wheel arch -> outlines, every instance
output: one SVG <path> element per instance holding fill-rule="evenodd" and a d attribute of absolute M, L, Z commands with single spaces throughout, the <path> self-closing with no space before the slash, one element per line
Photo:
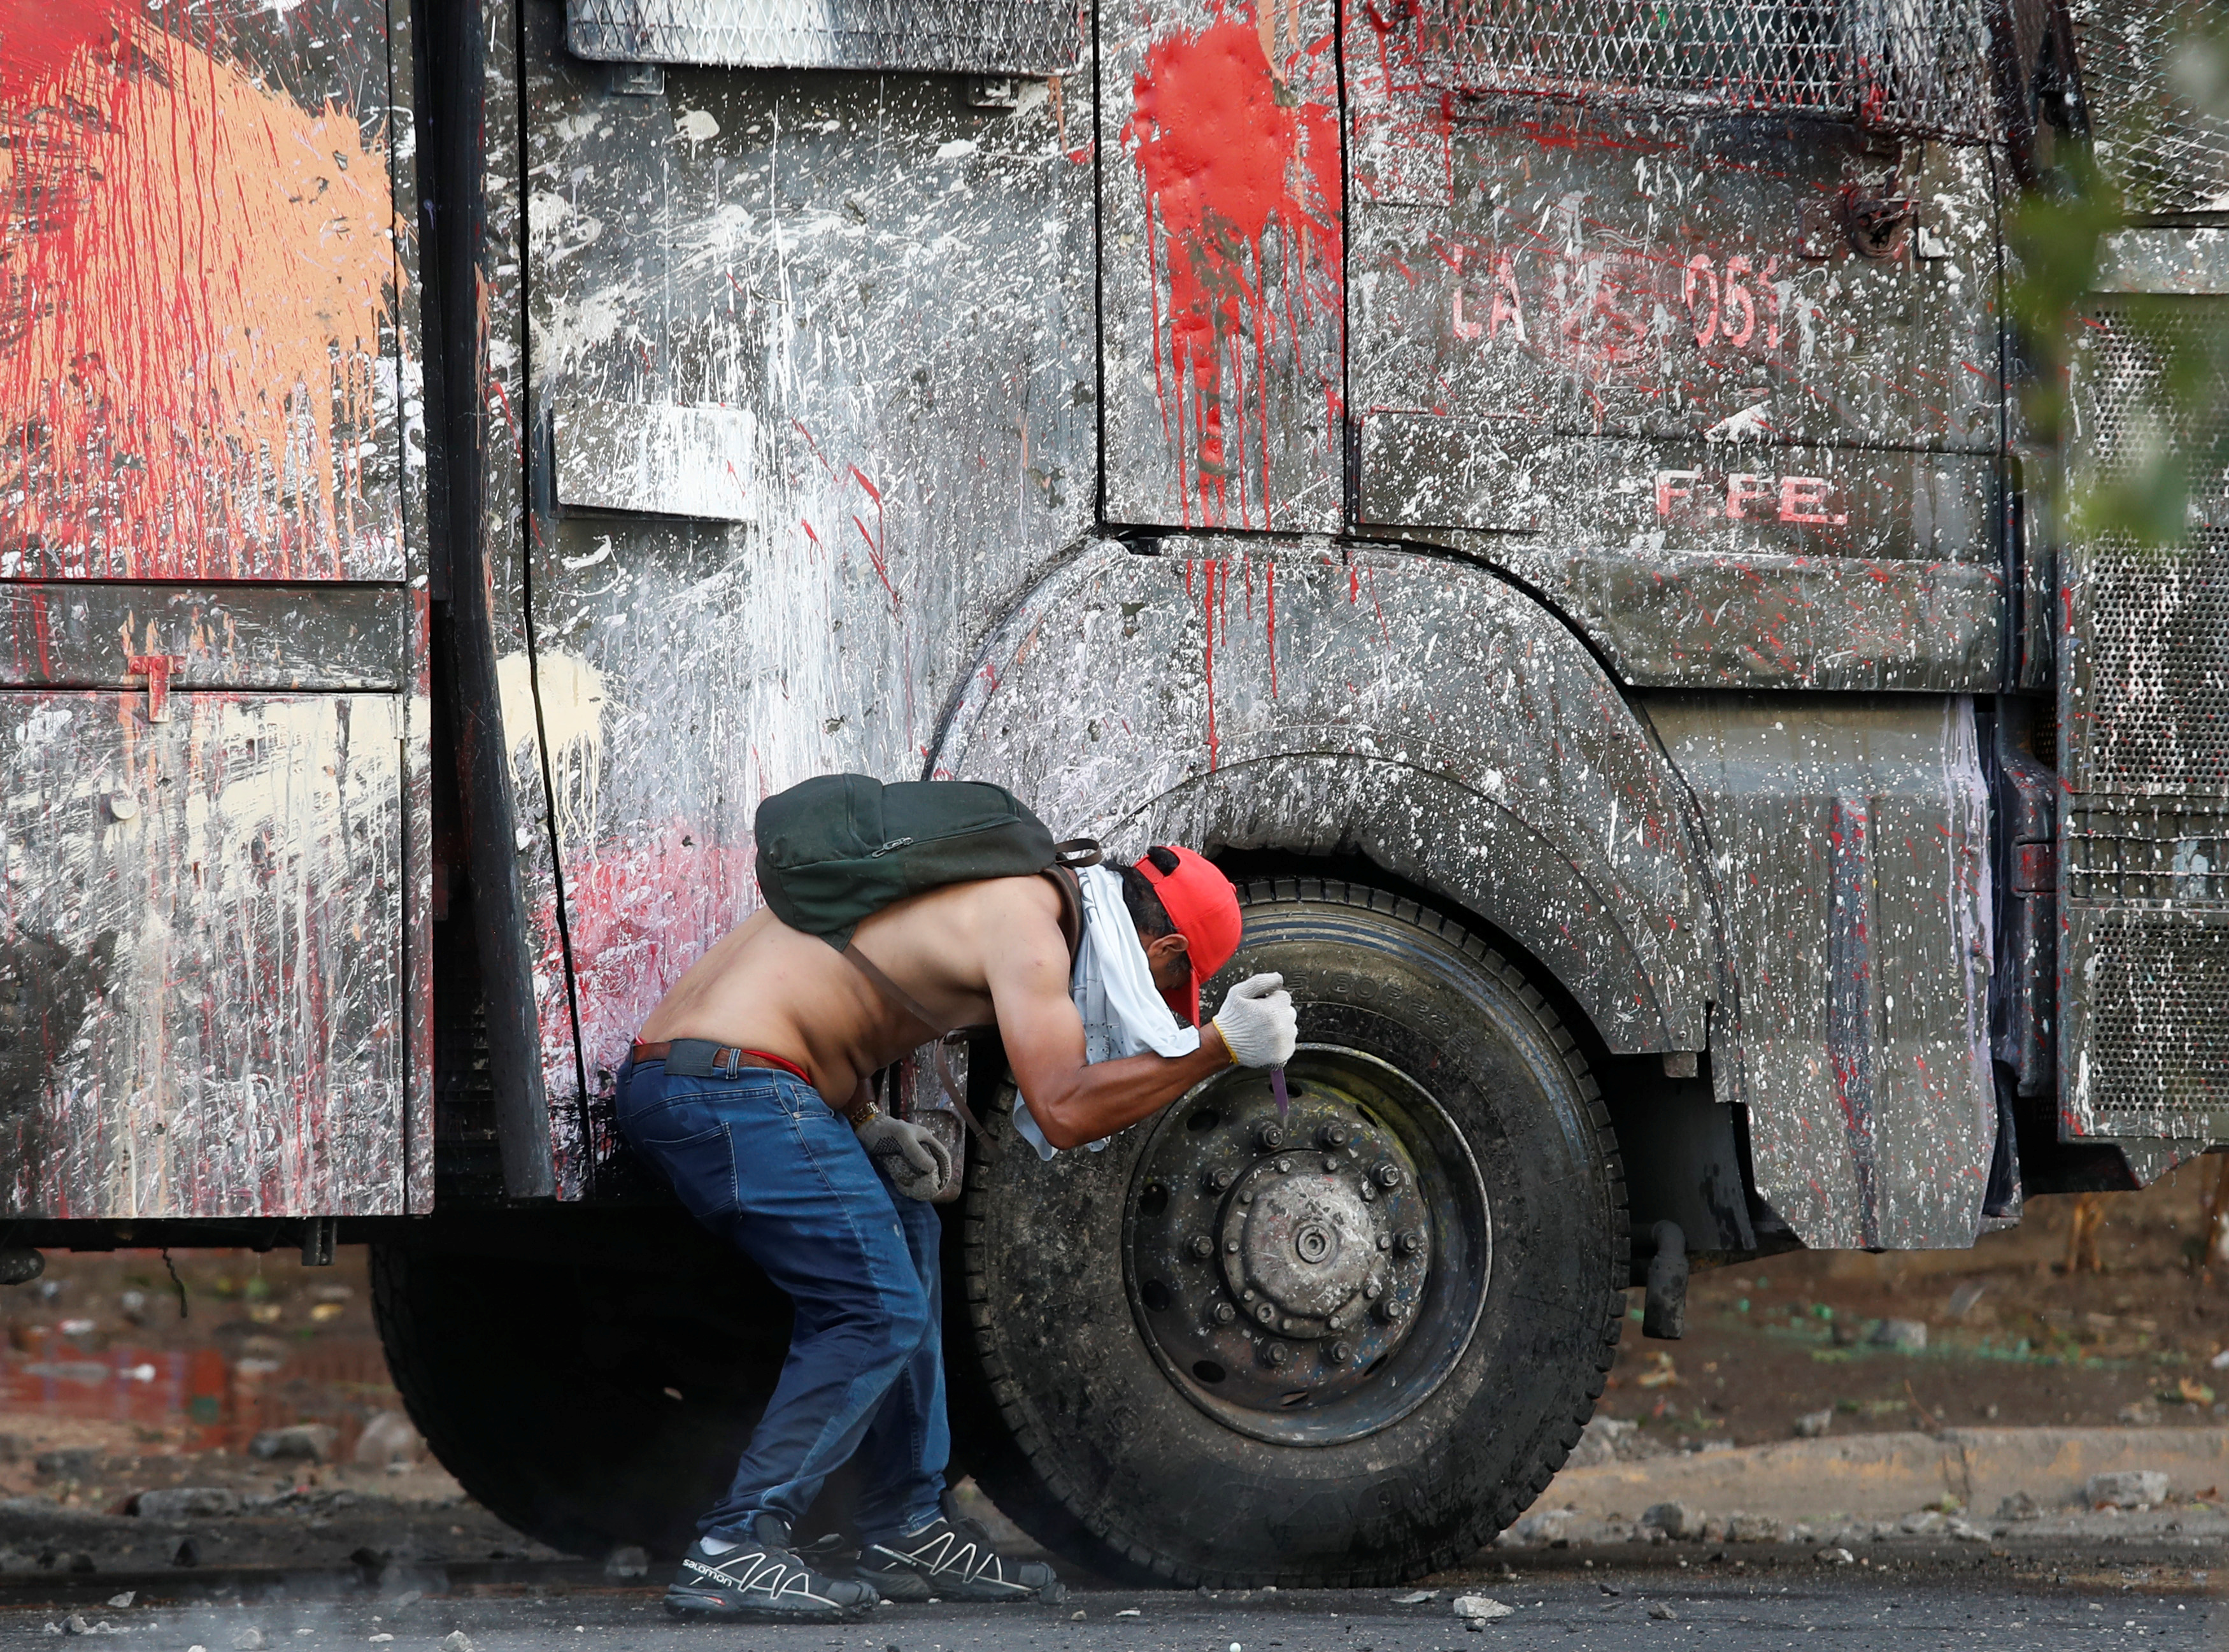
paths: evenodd
<path fill-rule="evenodd" d="M 1339 550 L 1318 542 L 1161 541 L 1198 554 L 1146 556 L 1105 543 L 1054 572 L 986 640 L 928 765 L 928 773 L 994 779 L 1016 789 L 1060 832 L 1088 832 L 1125 856 L 1158 840 L 1183 841 L 1253 866 L 1365 867 L 1501 942 L 1559 991 L 1606 1054 L 1704 1050 L 1711 1003 L 1724 1000 L 1714 903 L 1684 787 L 1616 685 L 1556 617 L 1484 569 L 1388 550 Z"/>

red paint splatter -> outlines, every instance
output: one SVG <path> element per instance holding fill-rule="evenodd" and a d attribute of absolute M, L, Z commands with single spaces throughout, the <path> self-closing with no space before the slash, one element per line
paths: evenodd
<path fill-rule="evenodd" d="M 1193 468 L 1181 492 L 1184 522 L 1271 524 L 1270 448 L 1266 393 L 1276 354 L 1293 350 L 1306 323 L 1319 312 L 1340 316 L 1341 195 L 1339 119 L 1333 106 L 1301 97 L 1275 64 L 1250 10 L 1228 16 L 1221 10 L 1198 34 L 1179 34 L 1153 42 L 1134 85 L 1134 112 L 1123 131 L 1147 190 L 1148 254 L 1155 270 L 1155 378 L 1172 440 Z M 1249 369 L 1263 410 L 1250 455 L 1246 421 Z M 1165 276 L 1169 297 L 1165 340 L 1158 280 Z M 1276 268 L 1263 250 L 1273 225 L 1276 231 Z M 1254 349 L 1249 363 L 1243 342 L 1250 330 Z"/>
<path fill-rule="evenodd" d="M 389 481 L 367 468 L 398 411 L 377 386 L 401 283 L 383 131 L 331 104 L 305 108 L 262 83 L 204 10 L 177 0 L 142 7 L 112 0 L 0 0 L 0 197 L 18 204 L 0 247 L 0 543 L 24 553 L 26 571 L 113 577 L 387 577 L 401 570 Z"/>

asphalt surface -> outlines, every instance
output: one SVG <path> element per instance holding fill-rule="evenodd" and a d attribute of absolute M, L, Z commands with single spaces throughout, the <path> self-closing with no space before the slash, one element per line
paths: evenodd
<path fill-rule="evenodd" d="M 1728 1649 L 2035 1649 L 2229 1646 L 2229 1608 L 2204 1557 L 2157 1562 L 2072 1552 L 1988 1564 L 1949 1555 L 1832 1566 L 1792 1553 L 1755 1562 L 1594 1567 L 1585 1560 L 1479 1573 L 1472 1583 L 1442 1584 L 1432 1599 L 1402 1603 L 1412 1590 L 1190 1592 L 1077 1589 L 1059 1606 L 885 1605 L 867 1622 L 845 1625 L 711 1625 L 670 1621 L 659 1606 L 655 1578 L 617 1584 L 581 1565 L 485 1568 L 474 1573 L 346 1571 L 145 1578 L 123 1606 L 123 1578 L 0 1578 L 0 1651 L 127 1635 L 134 1652 L 305 1652 L 378 1647 L 384 1652 L 514 1652 L 560 1647 L 592 1652 L 1485 1652 L 1500 1648 L 1622 1649 L 1710 1644 Z M 1451 1610 L 1457 1595 L 1483 1594 L 1513 1609 L 1509 1616 L 1468 1631 Z M 470 1648 L 444 1642 L 461 1630 Z"/>

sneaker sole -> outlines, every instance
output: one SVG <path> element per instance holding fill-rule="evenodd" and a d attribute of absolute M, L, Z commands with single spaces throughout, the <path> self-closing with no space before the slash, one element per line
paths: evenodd
<path fill-rule="evenodd" d="M 666 1613 L 677 1618 L 710 1618 L 723 1621 L 811 1623 L 856 1621 L 870 1614 L 880 1600 L 871 1600 L 853 1607 L 777 1607 L 741 1604 L 731 1595 L 709 1591 L 696 1591 L 671 1585 L 663 1598 Z"/>
<path fill-rule="evenodd" d="M 972 1585 L 955 1578 L 945 1583 L 912 1572 L 892 1572 L 858 1566 L 853 1574 L 871 1585 L 885 1600 L 913 1604 L 934 1600 L 973 1604 L 1060 1604 L 1067 1598 L 1066 1585 L 1057 1578 L 1037 1589 L 1020 1586 Z"/>

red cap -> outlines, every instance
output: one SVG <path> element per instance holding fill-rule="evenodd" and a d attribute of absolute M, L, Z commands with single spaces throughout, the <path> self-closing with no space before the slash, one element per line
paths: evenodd
<path fill-rule="evenodd" d="M 1212 863 L 1189 849 L 1168 845 L 1164 850 L 1178 862 L 1173 871 L 1160 871 L 1148 857 L 1140 857 L 1136 865 L 1161 902 L 1176 931 L 1185 937 L 1191 969 L 1188 986 L 1179 993 L 1166 995 L 1174 1013 L 1189 1025 L 1199 1024 L 1199 982 L 1217 973 L 1236 953 L 1243 935 L 1243 921 L 1233 884 Z"/>

